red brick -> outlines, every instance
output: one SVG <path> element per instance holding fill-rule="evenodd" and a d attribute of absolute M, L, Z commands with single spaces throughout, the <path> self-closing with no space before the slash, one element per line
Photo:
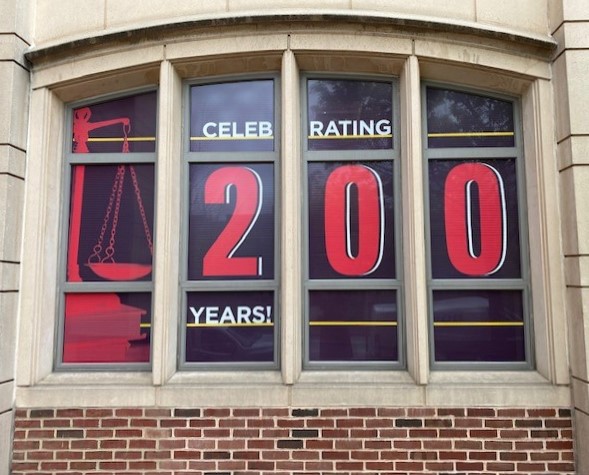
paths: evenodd
<path fill-rule="evenodd" d="M 187 462 L 183 461 L 173 460 L 165 460 L 167 461 L 162 461 L 158 462 L 158 466 L 162 469 L 179 470 L 187 468 Z M 214 464 L 213 462 L 213 466 L 214 468 Z"/>
<path fill-rule="evenodd" d="M 131 461 L 127 464 L 129 464 L 129 469 L 145 470 L 158 468 L 157 467 L 157 463 L 154 461 L 143 460 L 141 461 Z"/>
<path fill-rule="evenodd" d="M 256 461 L 248 461 L 247 466 L 248 470 L 267 470 L 272 471 L 274 468 L 274 462 L 264 461 L 254 460 Z"/>
<path fill-rule="evenodd" d="M 267 417 L 285 417 L 289 415 L 289 411 L 288 409 L 276 408 L 269 408 L 267 409 L 262 409 L 262 416 Z"/>
<path fill-rule="evenodd" d="M 351 408 L 350 407 L 349 412 L 350 417 L 375 417 L 376 415 L 376 409 L 372 408 Z"/>
<path fill-rule="evenodd" d="M 409 453 L 405 451 L 384 451 L 380 452 L 380 459 L 383 460 L 408 460 L 409 458 Z"/>
<path fill-rule="evenodd" d="M 546 472 L 546 465 L 543 463 L 518 463 L 517 466 L 517 471 L 538 472 Z"/>
<path fill-rule="evenodd" d="M 489 419 L 484 422 L 485 427 L 494 428 L 513 428 L 514 426 L 514 421 L 511 419 Z"/>
<path fill-rule="evenodd" d="M 337 471 L 352 470 L 362 471 L 364 464 L 361 462 L 351 462 L 344 461 L 340 462 L 336 462 L 335 466 Z"/>
<path fill-rule="evenodd" d="M 421 441 L 417 440 L 397 440 L 393 441 L 393 443 L 394 448 L 403 449 L 421 449 L 422 445 Z"/>
<path fill-rule="evenodd" d="M 557 415 L 556 410 L 552 408 L 546 408 L 544 409 L 529 409 L 527 410 L 528 416 L 533 417 L 556 417 Z"/>
<path fill-rule="evenodd" d="M 495 409 L 489 408 L 470 408 L 468 409 L 467 410 L 467 416 L 470 417 L 495 417 L 496 413 L 495 414 Z"/>
<path fill-rule="evenodd" d="M 373 462 L 369 461 L 365 463 L 367 471 L 368 470 L 372 470 L 381 472 L 387 470 L 393 470 L 394 463 L 392 462 L 380 461 L 382 462 Z"/>
<path fill-rule="evenodd" d="M 207 417 L 214 417 L 218 418 L 229 417 L 230 415 L 230 410 L 228 409 L 208 408 L 204 410 L 204 416 Z"/>
<path fill-rule="evenodd" d="M 116 439 L 114 440 L 102 440 L 100 443 L 100 448 L 103 449 L 126 449 L 127 447 L 127 440 L 120 439 Z"/>
<path fill-rule="evenodd" d="M 231 439 L 229 440 L 219 440 L 217 443 L 217 448 L 221 450 L 242 450 L 246 448 L 246 441 L 243 439 Z M 194 448 L 190 446 L 192 440 L 188 440 L 189 447 Z M 214 442 L 213 440 L 209 442 Z"/>
<path fill-rule="evenodd" d="M 426 462 L 425 466 L 426 470 L 431 471 L 437 472 L 444 471 L 450 471 L 454 469 L 454 464 L 451 462 Z"/>
<path fill-rule="evenodd" d="M 127 460 L 136 460 L 141 459 L 142 455 L 142 452 L 138 451 L 132 451 L 126 450 L 128 451 L 118 451 L 114 454 L 116 459 Z"/>
<path fill-rule="evenodd" d="M 89 451 L 84 453 L 84 458 L 87 460 L 105 460 L 112 459 L 113 457 L 113 452 L 109 451 Z"/>
<path fill-rule="evenodd" d="M 72 461 L 74 462 L 70 462 L 70 467 L 71 469 L 82 470 L 93 470 L 97 468 L 98 466 L 98 462 L 83 461 Z"/>
<path fill-rule="evenodd" d="M 489 451 L 471 451 L 468 456 L 469 460 L 497 460 L 497 452 Z"/>
<path fill-rule="evenodd" d="M 370 449 L 383 450 L 390 449 L 392 446 L 392 442 L 389 440 L 367 440 L 363 442 L 366 449 Z"/>
<path fill-rule="evenodd" d="M 334 448 L 334 440 L 315 439 L 311 439 L 304 442 L 305 448 L 309 450 L 330 450 Z M 338 441 L 336 441 L 335 449 L 342 448 L 337 446 Z M 360 443 L 360 448 L 362 448 L 361 445 Z"/>
<path fill-rule="evenodd" d="M 192 419 L 194 420 L 190 420 L 189 426 L 191 427 L 200 428 L 212 427 L 216 427 L 217 423 L 215 419 Z"/>
<path fill-rule="evenodd" d="M 40 463 L 40 468 L 43 470 L 66 470 L 68 467 L 68 462 L 45 461 Z"/>
<path fill-rule="evenodd" d="M 277 461 L 275 464 L 277 470 L 288 470 L 292 471 L 297 470 L 302 470 L 305 466 L 313 464 L 320 464 L 317 462 L 308 462 L 302 463 L 304 462 L 288 461 Z M 331 463 L 321 462 L 320 465 L 327 467 L 332 467 Z"/>
<path fill-rule="evenodd" d="M 171 452 L 169 451 L 164 450 L 156 451 L 149 451 L 149 450 L 144 452 L 144 458 L 150 460 L 166 460 L 171 458 Z"/>
<path fill-rule="evenodd" d="M 574 471 L 574 464 L 572 463 L 548 463 L 548 471 L 572 472 Z"/>
<path fill-rule="evenodd" d="M 439 454 L 439 459 L 442 460 L 467 460 L 467 452 L 459 451 L 440 451 Z"/>
<path fill-rule="evenodd" d="M 414 461 L 410 462 L 398 461 L 400 462 L 395 462 L 395 469 L 403 471 L 403 470 L 412 471 L 422 471 L 424 466 L 424 462 L 416 462 Z"/>
<path fill-rule="evenodd" d="M 83 439 L 81 440 L 72 440 L 70 443 L 70 448 L 73 449 L 97 449 L 99 445 L 98 441 L 96 440 Z"/>
<path fill-rule="evenodd" d="M 178 439 L 173 439 L 169 440 L 158 440 L 157 443 L 157 447 L 160 449 L 178 449 L 185 448 L 186 446 L 186 440 Z M 135 441 L 130 441 L 131 443 Z"/>
<path fill-rule="evenodd" d="M 260 409 L 256 408 L 250 408 L 248 409 L 234 409 L 233 408 L 232 413 L 234 417 L 260 417 Z"/>
<path fill-rule="evenodd" d="M 423 441 L 423 448 L 426 449 L 440 449 L 447 450 L 452 449 L 452 441 L 448 440 L 425 440 L 427 441 Z"/>
<path fill-rule="evenodd" d="M 172 417 L 171 416 L 171 410 L 169 409 L 145 409 L 145 417 L 156 418 Z"/>
<path fill-rule="evenodd" d="M 48 451 L 31 451 L 33 452 L 29 452 L 28 457 L 29 460 L 52 460 L 54 457 L 54 452 Z"/>
<path fill-rule="evenodd" d="M 462 471 L 463 470 L 470 471 L 470 470 L 474 471 L 478 471 L 483 470 L 484 466 L 485 465 L 481 462 L 471 462 L 457 461 L 456 464 L 456 470 Z"/>
<path fill-rule="evenodd" d="M 316 460 L 321 458 L 321 457 L 325 459 L 329 459 L 329 457 L 322 456 L 321 452 L 305 450 L 297 450 L 292 452 L 292 458 L 298 460 Z M 341 458 L 347 458 L 346 456 Z M 340 457 L 337 458 L 340 459 Z"/>
<path fill-rule="evenodd" d="M 528 454 L 525 452 L 515 452 L 511 451 L 509 452 L 502 452 L 498 455 L 500 455 L 500 460 L 505 461 L 524 461 L 528 460 Z"/>
<path fill-rule="evenodd" d="M 394 417 L 392 418 L 401 417 L 405 417 L 406 415 L 406 410 L 402 408 L 382 408 L 377 411 L 378 416 L 383 417 Z"/>
<path fill-rule="evenodd" d="M 143 415 L 143 409 L 135 408 L 122 408 L 124 409 L 119 409 L 115 410 L 115 416 L 120 417 L 128 417 L 126 418 L 135 417 L 142 417 Z"/>
<path fill-rule="evenodd" d="M 351 454 L 351 459 L 356 460 L 378 460 L 379 456 L 378 452 L 374 451 L 352 451 Z"/>
<path fill-rule="evenodd" d="M 335 426 L 335 420 L 333 419 L 319 418 L 315 418 L 311 419 L 307 419 L 306 422 L 306 427 L 311 428 L 334 428 Z M 370 420 L 366 422 L 370 422 L 372 420 Z"/>
<path fill-rule="evenodd" d="M 112 417 L 114 412 L 110 409 L 86 409 L 85 417 L 89 417 L 90 418 L 95 417 L 99 418 Z"/>
<path fill-rule="evenodd" d="M 127 467 L 127 462 L 121 461 L 110 461 L 106 462 L 99 462 L 99 469 L 118 470 L 125 470 Z"/>
<path fill-rule="evenodd" d="M 157 425 L 158 421 L 156 419 L 138 418 L 134 418 L 130 420 L 130 426 L 133 427 L 157 427 Z"/>
<path fill-rule="evenodd" d="M 83 452 L 73 451 L 57 451 L 55 454 L 55 458 L 59 460 L 79 460 L 83 459 L 84 455 L 84 453 Z"/>
<path fill-rule="evenodd" d="M 515 467 L 515 465 L 511 463 L 492 462 L 488 462 L 490 463 L 487 463 L 487 470 L 498 471 L 514 471 Z"/>
<path fill-rule="evenodd" d="M 71 441 L 66 440 L 44 440 L 43 442 L 42 440 L 42 445 L 43 449 L 52 450 L 65 450 L 70 448 L 70 442 Z M 39 441 L 34 443 L 39 444 Z M 72 441 L 71 442 L 75 442 L 76 441 Z"/>
<path fill-rule="evenodd" d="M 482 441 L 460 440 L 456 440 L 454 441 L 453 441 L 455 450 L 456 449 L 477 450 L 482 450 L 483 446 L 483 442 Z M 509 445 L 511 446 L 510 442 Z"/>
<path fill-rule="evenodd" d="M 508 441 L 486 441 L 485 440 L 484 445 L 485 450 L 512 450 L 513 446 L 513 443 Z"/>
<path fill-rule="evenodd" d="M 497 416 L 499 417 L 516 418 L 521 417 L 525 417 L 526 414 L 525 409 L 497 409 Z"/>
<path fill-rule="evenodd" d="M 131 449 L 155 449 L 156 445 L 156 441 L 155 440 L 143 439 L 132 439 L 128 441 L 128 447 Z"/>

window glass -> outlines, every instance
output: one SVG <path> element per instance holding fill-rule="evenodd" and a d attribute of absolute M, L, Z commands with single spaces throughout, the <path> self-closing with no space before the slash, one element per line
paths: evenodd
<path fill-rule="evenodd" d="M 393 147 L 392 96 L 392 84 L 385 82 L 346 80 L 309 79 L 307 83 L 308 93 L 307 97 L 308 109 L 307 137 L 309 150 L 343 150 L 388 149 Z"/>
<path fill-rule="evenodd" d="M 511 102 L 489 97 L 440 88 L 427 87 L 427 112 L 428 148 L 469 147 L 513 147 L 515 142 L 513 106 Z"/>
<path fill-rule="evenodd" d="M 188 211 L 185 279 L 183 284 L 185 292 L 185 324 L 183 330 L 183 364 L 250 367 L 255 368 L 276 366 L 278 359 L 276 345 L 278 333 L 276 326 L 276 234 L 275 191 L 277 154 L 275 144 L 276 139 L 275 82 L 272 78 L 235 82 L 195 85 L 189 87 L 190 109 L 190 144 L 186 154 L 188 181 Z"/>
<path fill-rule="evenodd" d="M 155 152 L 156 118 L 157 97 L 155 92 L 141 94 L 76 108 L 73 111 L 73 121 L 72 128 L 73 132 L 72 153 L 96 153 Z"/>
<path fill-rule="evenodd" d="M 397 280 L 396 214 L 395 153 L 393 149 L 393 82 L 346 79 L 308 79 L 306 92 L 308 105 L 306 166 L 307 176 L 307 346 L 306 361 L 311 365 L 327 363 L 335 368 L 339 364 L 397 363 L 400 359 L 397 304 L 399 284 Z"/>
<path fill-rule="evenodd" d="M 190 90 L 190 151 L 202 152 L 265 151 L 274 151 L 274 86 L 272 80 L 257 80 L 192 86 Z"/>
<path fill-rule="evenodd" d="M 70 180 L 66 263 L 65 270 L 63 308 L 59 337 L 63 347 L 58 353 L 58 367 L 71 364 L 126 365 L 140 363 L 144 366 L 150 362 L 150 345 L 154 211 L 156 104 L 156 92 L 149 92 L 73 108 L 72 123 L 73 149 L 66 156 Z M 140 162 L 132 158 L 136 152 L 142 153 Z"/>
<path fill-rule="evenodd" d="M 515 147 L 514 116 L 514 102 L 444 89 L 426 87 L 428 157 L 431 300 L 433 355 L 435 363 L 530 363 L 530 340 L 528 319 L 525 313 L 528 287 L 525 277 L 521 233 L 523 224 L 520 212 L 521 151 Z M 491 152 L 488 147 L 504 147 Z"/>

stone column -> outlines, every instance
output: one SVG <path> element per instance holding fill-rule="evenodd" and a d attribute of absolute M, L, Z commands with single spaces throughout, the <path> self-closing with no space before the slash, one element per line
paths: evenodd
<path fill-rule="evenodd" d="M 29 81 L 29 69 L 23 55 L 31 41 L 29 0 L 0 0 L 0 181 L 0 473 L 10 473 L 10 464 L 14 414 L 14 388 L 18 287 L 25 168 L 26 161 Z"/>
<path fill-rule="evenodd" d="M 585 0 L 549 0 L 551 30 L 559 45 L 553 65 L 556 111 L 558 154 L 562 203 L 562 230 L 567 290 L 567 313 L 569 328 L 569 351 L 573 397 L 577 467 L 577 474 L 589 473 L 589 87 L 589 2 Z"/>

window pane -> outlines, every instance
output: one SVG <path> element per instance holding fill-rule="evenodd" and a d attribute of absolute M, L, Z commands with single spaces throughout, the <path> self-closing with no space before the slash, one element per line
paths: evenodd
<path fill-rule="evenodd" d="M 147 363 L 150 359 L 151 293 L 84 293 L 80 294 L 66 294 L 65 299 L 65 316 L 63 358 L 63 363 Z"/>
<path fill-rule="evenodd" d="M 186 348 L 186 362 L 274 362 L 274 294 L 270 291 L 253 292 L 188 292 L 187 297 Z"/>
<path fill-rule="evenodd" d="M 344 278 L 395 278 L 394 231 L 393 163 L 384 161 L 371 162 L 313 162 L 308 164 L 309 222 L 309 275 L 311 279 Z"/>
<path fill-rule="evenodd" d="M 433 291 L 434 332 L 435 356 L 436 361 L 471 362 L 479 362 L 526 361 L 522 292 L 514 290 L 463 290 L 459 291 Z"/>
<path fill-rule="evenodd" d="M 389 149 L 393 147 L 392 98 L 392 84 L 383 82 L 350 80 L 334 80 L 314 79 L 307 82 L 308 117 L 307 132 L 309 150 L 334 150 Z"/>
<path fill-rule="evenodd" d="M 429 160 L 431 254 L 433 278 L 517 278 L 521 276 L 519 224 L 515 159 L 478 161 L 470 160 Z"/>
<path fill-rule="evenodd" d="M 274 166 L 270 164 L 196 164 L 190 165 L 190 205 L 188 267 L 188 279 L 196 280 L 273 279 L 274 272 Z"/>
<path fill-rule="evenodd" d="M 155 91 L 73 109 L 73 133 L 72 152 L 77 153 L 114 153 L 137 152 L 155 152 L 157 96 Z"/>
<path fill-rule="evenodd" d="M 398 361 L 397 314 L 396 292 L 388 290 L 369 290 L 367 291 L 311 291 L 309 295 L 309 355 L 310 361 Z"/>
<path fill-rule="evenodd" d="M 245 151 L 273 151 L 275 135 L 274 112 L 274 80 L 257 80 L 192 86 L 190 97 L 190 151 L 196 152 Z"/>
<path fill-rule="evenodd" d="M 478 95 L 444 89 L 427 87 L 427 120 L 428 148 L 463 147 L 513 147 L 515 143 L 514 132 L 513 106 L 511 102 Z"/>
<path fill-rule="evenodd" d="M 154 197 L 154 164 L 121 165 L 77 165 L 72 167 L 72 176 L 67 274 L 67 280 L 71 282 L 90 281 L 120 281 L 149 280 L 151 276 Z"/>

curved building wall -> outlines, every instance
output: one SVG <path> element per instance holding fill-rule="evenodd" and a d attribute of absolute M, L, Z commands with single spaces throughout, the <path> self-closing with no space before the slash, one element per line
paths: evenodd
<path fill-rule="evenodd" d="M 6 96 L 1 96 L 12 112 L 0 151 L 6 156 L 0 178 L 9 200 L 2 249 L 1 342 L 0 423 L 13 436 L 0 439 L 0 462 L 17 474 L 46 472 L 193 473 L 504 473 L 585 473 L 588 405 L 584 256 L 583 171 L 586 52 L 587 10 L 582 1 L 474 1 L 408 3 L 382 0 L 307 2 L 259 2 L 231 0 L 204 2 L 44 2 L 5 2 L 14 19 L 6 28 Z M 393 224 L 380 239 L 393 239 L 394 274 L 314 279 L 308 241 L 313 187 L 306 174 L 320 166 L 356 171 L 357 162 L 381 179 L 390 173 Z M 193 277 L 191 241 L 198 172 L 246 170 L 272 192 L 274 223 L 256 239 L 272 238 L 274 274 L 259 273 L 258 281 Z M 499 211 L 518 221 L 503 242 L 519 241 L 514 273 L 488 272 L 462 280 L 437 274 L 430 232 L 435 223 L 434 166 L 481 162 L 498 177 Z M 152 273 L 142 281 L 106 283 L 71 271 L 79 219 L 83 228 L 91 201 L 77 185 L 94 170 L 120 167 L 127 159 L 138 170 L 149 169 L 153 198 L 137 197 L 138 203 L 153 202 L 153 210 L 138 218 L 139 230 L 153 236 Z M 309 79 L 390 86 L 391 151 L 380 141 L 360 153 L 327 145 L 328 152 L 312 148 L 308 117 Z M 461 327 L 438 320 L 434 310 L 441 295 L 509 295 L 519 296 L 496 322 L 479 321 L 475 328 L 515 328 L 522 356 L 445 359 L 439 351 L 440 328 Z M 191 354 L 192 333 L 206 324 L 219 325 L 218 307 L 231 306 L 246 294 L 266 301 L 273 352 L 267 362 L 246 361 L 203 363 Z M 437 151 L 430 137 L 427 98 L 432 87 L 512 106 L 514 123 L 509 129 L 461 131 L 451 139 L 474 137 L 515 137 L 513 142 L 467 142 Z M 207 123 L 204 137 L 193 137 L 190 94 L 199 86 L 258 82 L 273 83 L 271 126 L 247 119 L 242 132 L 234 119 Z M 85 343 L 68 316 L 100 309 L 112 295 L 143 311 L 141 336 L 130 338 L 124 361 L 93 343 Z M 157 96 L 152 115 L 153 131 L 135 135 L 134 125 L 120 137 L 95 134 L 89 114 L 79 139 L 86 108 L 154 91 Z M 336 340 L 334 330 L 315 332 L 314 325 L 351 327 L 349 322 L 313 322 L 313 298 L 324 293 L 381 295 L 394 293 L 394 303 L 372 304 L 350 318 L 370 336 Z M 348 341 L 350 352 L 367 356 L 383 337 L 361 322 L 371 311 L 379 326 L 393 309 L 396 356 L 390 363 L 362 355 L 358 361 L 336 348 Z M 240 142 L 246 130 L 262 142 L 272 126 L 274 148 L 200 153 L 196 141 L 228 138 Z M 514 334 L 476 331 L 470 334 L 490 356 Z M 81 154 L 80 142 L 123 142 L 122 149 Z M 91 331 L 109 335 L 125 331 L 113 318 Z M 456 356 L 473 344 L 464 335 L 449 346 Z M 334 122 L 324 130 L 330 144 L 343 133 Z M 316 340 L 339 356 L 324 358 L 313 350 Z M 93 354 L 97 361 L 76 360 L 72 349 Z M 475 262 L 481 252 L 471 249 L 461 262 Z M 337 98 L 336 111 L 353 102 L 350 96 Z M 199 297 L 222 303 L 198 309 Z M 142 141 L 154 144 L 143 155 L 135 146 Z M 349 246 L 344 262 L 354 266 L 354 251 Z M 256 322 L 243 315 L 234 327 Z M 76 314 L 74 302 L 92 301 Z M 142 354 L 136 341 L 148 339 Z M 237 245 L 249 249 L 245 235 Z M 224 263 L 231 268 L 234 249 Z M 215 347 L 199 336 L 202 347 Z M 389 173 L 378 167 L 391 162 Z"/>

